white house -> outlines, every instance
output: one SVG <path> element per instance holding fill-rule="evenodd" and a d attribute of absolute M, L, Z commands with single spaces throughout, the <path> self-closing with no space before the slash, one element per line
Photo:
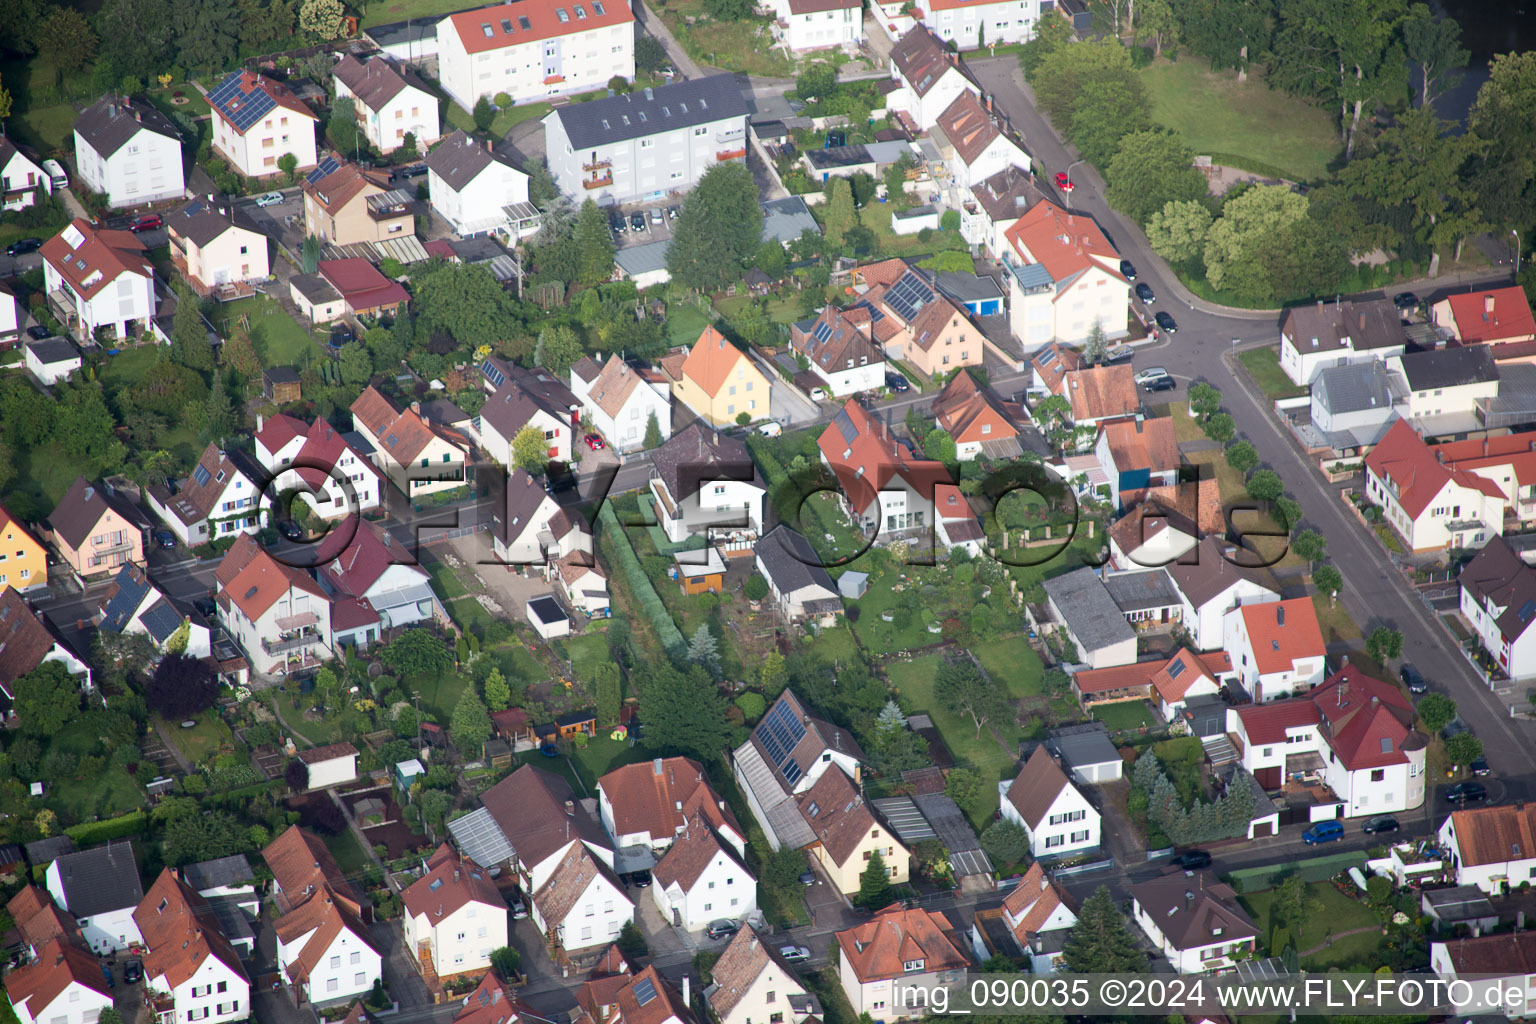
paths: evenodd
<path fill-rule="evenodd" d="M 446 615 L 432 588 L 430 575 L 420 564 L 411 545 L 402 544 L 379 522 L 354 518 L 342 521 L 316 548 L 316 577 L 333 602 L 332 625 L 335 644 L 365 647 L 382 638 L 383 631 L 417 624 L 446 621 Z"/>
<path fill-rule="evenodd" d="M 427 155 L 429 197 L 433 207 L 461 237 L 467 238 L 496 232 L 512 243 L 538 229 L 539 215 L 529 200 L 528 175 L 492 149 L 492 139 L 478 140 L 459 130 L 448 136 Z"/>
<path fill-rule="evenodd" d="M 799 1024 L 797 1005 L 804 1005 L 809 993 L 793 969 L 779 954 L 776 946 L 762 936 L 750 925 L 744 925 L 725 947 L 711 972 L 713 984 L 704 991 L 704 998 L 722 1024 L 765 1024 L 776 1014 L 788 1013 L 791 1024 Z"/>
<path fill-rule="evenodd" d="M 904 885 L 910 880 L 911 854 L 889 826 L 877 817 L 871 805 L 846 772 L 829 770 L 822 773 L 814 785 L 796 796 L 796 805 L 813 837 L 805 848 L 832 886 L 846 895 L 857 894 L 861 890 L 863 874 L 877 855 L 892 885 Z"/>
<path fill-rule="evenodd" d="M 842 612 L 843 605 L 835 583 L 821 563 L 821 559 L 803 536 L 781 523 L 757 541 L 755 563 L 767 583 L 773 606 L 786 622 L 799 622 L 809 619 L 823 621 Z"/>
<path fill-rule="evenodd" d="M 1056 881 L 1048 875 L 1037 860 L 1005 897 L 1001 908 L 1003 916 L 1020 949 L 1030 960 L 1034 974 L 1047 974 L 1055 971 L 1060 959 L 1060 942 L 1077 921 L 1072 899 Z"/>
<path fill-rule="evenodd" d="M 564 598 L 567 606 L 590 617 L 606 617 L 610 611 L 610 599 L 606 574 L 592 554 L 586 551 L 572 551 L 546 564 L 545 577 L 555 582 Z"/>
<path fill-rule="evenodd" d="M 1205 538 L 1184 557 L 1170 563 L 1166 568 L 1183 601 L 1181 621 L 1189 632 L 1193 645 L 1200 651 L 1219 649 L 1224 641 L 1224 619 L 1228 611 L 1240 605 L 1270 603 L 1281 599 L 1265 569 L 1244 564 L 1243 558 L 1256 562 L 1251 553 L 1241 552 L 1220 537 L 1212 535 Z"/>
<path fill-rule="evenodd" d="M 870 312 L 865 308 L 845 310 L 829 303 L 814 320 L 792 324 L 790 335 L 790 348 L 798 356 L 805 356 L 810 368 L 825 384 L 827 393 L 835 398 L 883 389 L 888 365 L 881 349 L 873 340 Z"/>
<path fill-rule="evenodd" d="M 542 368 L 531 370 L 511 367 L 503 383 L 487 398 L 475 420 L 481 449 L 490 458 L 508 468 L 515 466 L 511 443 L 524 428 L 531 427 L 543 434 L 548 460 L 569 463 L 572 457 L 574 435 L 580 421 L 581 405 L 567 386 Z"/>
<path fill-rule="evenodd" d="M 1489 895 L 1497 895 L 1528 882 L 1536 884 L 1536 826 L 1536 804 L 1507 804 L 1463 809 L 1450 813 L 1439 830 L 1440 849 L 1449 851 L 1448 866 L 1458 885 L 1474 885 Z"/>
<path fill-rule="evenodd" d="M 775 0 L 774 7 L 776 17 L 775 36 L 792 55 L 823 49 L 857 47 L 865 37 L 862 5 L 856 0 Z"/>
<path fill-rule="evenodd" d="M 336 898 L 327 887 L 277 919 L 275 924 L 277 963 L 284 977 L 303 1001 L 318 1005 L 343 1003 L 366 995 L 381 976 L 382 955 L 369 936 L 367 928 L 347 901 Z"/>
<path fill-rule="evenodd" d="M 3 283 L 0 283 L 0 350 L 12 347 L 20 336 L 22 313 L 21 308 L 12 289 Z"/>
<path fill-rule="evenodd" d="M 1308 386 L 1322 369 L 1344 363 L 1386 360 L 1403 354 L 1407 344 L 1398 313 L 1389 300 L 1324 302 L 1320 300 L 1313 305 L 1297 306 L 1287 311 L 1281 326 L 1280 365 L 1292 382 L 1300 386 Z"/>
<path fill-rule="evenodd" d="M 668 540 L 677 545 L 700 533 L 734 557 L 750 552 L 761 531 L 765 516 L 766 484 L 741 438 L 713 430 L 701 422 L 693 422 L 651 453 L 650 495 L 657 520 Z"/>
<path fill-rule="evenodd" d="M 492 508 L 492 544 L 497 559 L 510 566 L 537 565 L 546 566 L 573 552 L 592 553 L 592 535 L 586 522 L 580 515 L 564 509 L 551 497 L 538 480 L 522 469 L 513 469 L 506 477 L 505 502 Z"/>
<path fill-rule="evenodd" d="M 134 233 L 98 228 L 84 218 L 76 218 L 70 225 L 43 245 L 44 285 L 54 312 L 78 339 L 93 339 L 100 330 L 119 339 L 142 335 L 148 328 L 157 308 L 152 269 L 144 246 Z"/>
<path fill-rule="evenodd" d="M 1238 739 L 1242 765 L 1266 791 L 1278 791 L 1290 778 L 1311 776 L 1326 785 L 1338 798 L 1346 818 L 1410 810 L 1423 805 L 1426 789 L 1426 738 L 1413 729 L 1413 706 L 1398 688 L 1365 675 L 1353 666 L 1347 666 L 1305 695 L 1266 704 L 1248 704 L 1226 709 L 1226 732 Z"/>
<path fill-rule="evenodd" d="M 936 124 L 930 133 L 938 141 L 950 171 L 951 195 L 958 200 L 969 196 L 971 188 L 1014 165 L 1027 173 L 1031 170 L 1031 159 L 1014 140 L 1004 133 L 973 91 L 963 89 L 939 115 Z"/>
<path fill-rule="evenodd" d="M 1475 416 L 1480 405 L 1497 397 L 1499 393 L 1499 370 L 1490 348 L 1483 344 L 1407 352 L 1387 360 L 1387 367 L 1401 376 L 1405 386 L 1403 401 L 1396 407 L 1400 414 L 1410 419 L 1427 421 L 1431 430 L 1442 424 L 1458 425 L 1464 422 L 1482 426 Z"/>
<path fill-rule="evenodd" d="M 67 936 L 53 939 L 38 950 L 34 962 L 11 969 L 4 978 L 5 989 L 11 1005 L 22 1024 L 95 1024 L 102 1010 L 113 1007 L 113 994 L 103 974 L 101 964 L 93 955 L 71 942 Z"/>
<path fill-rule="evenodd" d="M 949 51 L 941 40 L 927 27 L 919 25 L 906 32 L 895 44 L 890 53 L 892 77 L 898 85 L 887 97 L 887 108 L 894 113 L 899 111 L 907 113 L 916 131 L 926 131 L 937 123 L 939 115 L 964 91 L 981 92 L 979 87 L 959 57 Z"/>
<path fill-rule="evenodd" d="M 604 205 L 651 199 L 691 189 L 709 168 L 720 162 L 746 159 L 747 105 L 734 74 L 718 74 L 557 108 L 544 119 L 548 165 L 561 191 L 579 201 L 590 198 Z"/>
<path fill-rule="evenodd" d="M 506 92 L 515 105 L 604 88 L 611 77 L 634 78 L 634 15 L 628 3 L 611 0 L 584 0 L 574 3 L 540 0 L 511 10 L 500 4 L 456 12 L 437 23 L 439 80 L 450 98 L 468 112 L 480 97 Z"/>
<path fill-rule="evenodd" d="M 926 26 L 946 44 L 961 50 L 977 49 L 990 44 L 1005 45 L 1026 42 L 1032 37 L 1042 13 L 1047 17 L 1055 16 L 1049 0 L 982 0 L 975 2 L 960 0 L 939 0 L 914 8 L 897 0 L 876 0 L 870 12 L 883 30 L 894 39 L 915 24 Z"/>
<path fill-rule="evenodd" d="M 254 178 L 268 177 L 280 173 L 282 156 L 292 155 L 296 161 L 295 171 L 307 171 L 317 165 L 316 134 L 317 116 L 284 84 L 249 70 L 236 70 L 225 77 L 207 96 L 213 115 L 213 147 L 237 173 Z"/>
<path fill-rule="evenodd" d="M 1100 576 L 1087 566 L 1046 580 L 1043 585 L 1052 621 L 1063 629 L 1076 648 L 1080 662 L 1092 668 L 1103 668 L 1134 663 L 1137 655 L 1136 632 L 1113 599 Z"/>
<path fill-rule="evenodd" d="M 143 940 L 133 914 L 143 895 L 132 845 L 126 841 L 64 855 L 51 862 L 45 871 L 45 887 L 57 903 L 77 921 L 87 943 L 97 954 L 106 954 L 127 948 Z"/>
<path fill-rule="evenodd" d="M 616 848 L 643 846 L 658 853 L 669 848 L 697 814 L 740 856 L 746 856 L 745 835 L 729 805 L 716 794 L 699 762 L 683 757 L 660 757 L 617 768 L 597 780 L 598 813 Z"/>
<path fill-rule="evenodd" d="M 981 557 L 986 539 L 980 516 L 959 487 L 952 484 L 941 484 L 934 487 L 935 538 L 944 550 L 963 549 L 973 557 Z"/>
<path fill-rule="evenodd" d="M 1259 931 L 1238 903 L 1233 888 L 1203 873 L 1192 875 L 1176 872 L 1131 887 L 1133 918 L 1150 941 L 1179 974 L 1198 974 L 1231 968 L 1238 959 L 1246 959 L 1254 950 Z"/>
<path fill-rule="evenodd" d="M 1531 628 L 1533 617 L 1527 609 L 1536 598 L 1536 570 L 1525 563 L 1501 537 L 1495 537 L 1462 569 L 1458 578 L 1461 611 L 1476 633 L 1483 649 L 1490 654 L 1512 679 L 1521 679 L 1536 675 L 1536 629 Z"/>
<path fill-rule="evenodd" d="M 39 163 L 20 151 L 9 138 L 0 138 L 0 204 L 6 211 L 16 211 L 35 204 L 52 193 L 51 177 L 42 169 Z"/>
<path fill-rule="evenodd" d="M 1447 459 L 1440 446 L 1430 447 L 1406 419 L 1398 419 L 1365 458 L 1367 500 L 1380 508 L 1409 551 L 1417 553 L 1449 548 L 1478 547 L 1502 533 L 1512 494 L 1517 488 L 1510 465 L 1494 463 L 1480 472 L 1459 466 L 1454 457 Z M 1490 470 L 1503 478 L 1504 488 L 1493 475 L 1485 475 Z M 1526 449 L 1521 458 L 1530 454 L 1529 438 L 1524 438 Z M 1489 442 L 1471 446 L 1486 451 Z"/>
<path fill-rule="evenodd" d="M 1029 833 L 1032 854 L 1035 858 L 1063 856 L 1096 848 L 1100 845 L 1100 814 L 1069 779 L 1047 750 L 1042 746 L 1036 748 L 1015 779 L 998 782 L 1002 817 L 1019 824 Z"/>
<path fill-rule="evenodd" d="M 298 759 L 304 763 L 308 771 L 307 788 L 312 790 L 331 787 L 357 780 L 357 750 L 351 743 L 343 741 L 337 743 L 303 749 L 298 752 Z"/>
<path fill-rule="evenodd" d="M 573 843 L 555 865 L 544 884 L 533 891 L 531 913 L 536 925 L 547 939 L 569 954 L 607 945 L 614 941 L 625 923 L 633 920 L 635 908 L 611 867 L 593 854 L 584 843 Z"/>
<path fill-rule="evenodd" d="M 348 53 L 331 68 L 337 96 L 354 98 L 356 116 L 365 139 L 382 153 L 389 153 L 403 146 L 407 133 L 413 137 L 417 150 L 423 152 L 440 137 L 437 99 L 409 65 L 398 64 L 386 57 L 377 56 L 362 62 Z"/>
<path fill-rule="evenodd" d="M 145 101 L 108 94 L 86 109 L 74 123 L 75 162 L 80 182 L 92 192 L 106 195 L 110 207 L 138 206 L 185 195 L 181 136 L 174 124 L 153 105 Z"/>
<path fill-rule="evenodd" d="M 1238 680 L 1253 700 L 1260 703 L 1307 690 L 1321 682 L 1324 674 L 1326 649 L 1312 598 L 1305 597 L 1288 600 L 1243 605 L 1226 612 L 1223 621 L 1223 649 L 1230 655 Z"/>
<path fill-rule="evenodd" d="M 1081 345 L 1098 324 L 1107 340 L 1128 335 L 1130 284 L 1119 269 L 1121 258 L 1097 224 L 1087 215 L 1070 213 L 1049 202 L 1039 202 L 1004 232 L 1008 245 L 1002 256 L 1008 273 L 1010 330 L 1030 353 L 1054 340 Z"/>
<path fill-rule="evenodd" d="M 51 386 L 68 379 L 82 368 L 82 357 L 80 351 L 67 337 L 51 337 L 26 342 L 24 346 L 24 365 L 41 383 Z"/>
<path fill-rule="evenodd" d="M 148 637 L 159 651 L 167 651 L 179 636 L 185 639 L 184 653 L 192 657 L 208 657 L 211 652 L 210 630 L 199 614 L 196 621 L 184 614 L 165 592 L 151 580 L 143 567 L 129 563 L 124 566 L 101 596 L 99 629 L 106 632 L 127 635 L 143 634 Z"/>
<path fill-rule="evenodd" d="M 811 715 L 791 689 L 786 689 L 769 709 L 744 744 L 732 753 L 733 774 L 773 849 L 800 849 L 815 841 L 815 835 L 796 804 L 795 797 L 811 789 L 826 771 L 836 768 L 857 783 L 865 756 L 849 732 Z"/>
<path fill-rule="evenodd" d="M 259 417 L 255 440 L 256 461 L 272 479 L 264 488 L 270 515 L 288 511 L 280 503 L 290 494 L 318 518 L 332 521 L 377 510 L 383 502 L 385 477 L 371 461 L 324 418 L 308 424 L 286 413 L 266 419 Z"/>
<path fill-rule="evenodd" d="M 970 963 L 963 949 L 964 943 L 943 915 L 919 908 L 905 909 L 900 903 L 877 911 L 872 918 L 835 935 L 838 946 L 838 969 L 841 985 L 856 1015 L 867 1013 L 876 1019 L 895 1020 L 926 1016 L 928 1006 L 914 1006 L 896 997 L 899 990 L 904 993 L 908 987 L 929 988 L 961 979 Z"/>
<path fill-rule="evenodd" d="M 251 1015 L 250 982 L 240 959 L 207 900 L 180 880 L 175 869 L 166 867 L 132 915 L 149 951 L 142 956 L 145 986 L 152 999 L 154 994 L 171 997 L 174 1021 L 209 1021 L 215 1024 L 247 1020 Z"/>
<path fill-rule="evenodd" d="M 331 602 L 324 588 L 303 570 L 279 560 L 258 546 L 249 534 L 242 534 L 225 554 L 215 574 L 218 587 L 216 603 L 220 623 L 245 652 L 250 669 L 259 675 L 280 675 L 317 666 L 332 655 Z"/>
<path fill-rule="evenodd" d="M 196 199 L 165 215 L 164 221 L 171 243 L 172 263 L 199 295 L 232 296 L 267 278 L 270 267 L 270 239 L 258 229 L 247 211 L 235 205 L 229 197 Z"/>
<path fill-rule="evenodd" d="M 266 474 L 238 449 L 223 450 L 217 442 L 210 442 L 195 467 L 173 495 L 165 486 L 150 487 L 146 493 L 149 505 L 182 544 L 195 547 L 243 532 L 253 532 L 261 528 L 258 505 Z"/>
<path fill-rule="evenodd" d="M 652 384 L 615 353 L 601 366 L 587 356 L 572 366 L 570 373 L 570 389 L 580 404 L 584 415 L 590 419 L 595 430 L 620 452 L 632 452 L 644 448 L 649 425 L 653 417 L 663 443 L 672 436 L 672 424 L 670 390 L 663 384 Z"/>
<path fill-rule="evenodd" d="M 486 870 L 444 842 L 426 862 L 426 873 L 403 892 L 404 912 L 402 923 L 407 950 L 428 957 L 440 978 L 485 971 L 490 965 L 489 954 L 508 943 L 508 909 Z"/>
<path fill-rule="evenodd" d="M 1449 941 L 1431 943 L 1431 970 L 1443 981 L 1457 983 L 1457 990 L 1467 996 L 1467 1005 L 1476 1005 L 1480 1011 L 1513 1019 L 1528 1016 L 1531 1004 L 1536 1001 L 1536 931 L 1518 930 L 1508 933 L 1456 938 Z"/>
<path fill-rule="evenodd" d="M 375 463 L 398 489 L 413 499 L 457 489 L 465 485 L 468 444 L 458 432 L 430 424 L 421 417 L 417 403 L 403 411 L 370 384 L 351 406 L 355 429 L 373 449 Z"/>
<path fill-rule="evenodd" d="M 855 524 L 866 531 L 879 527 L 892 531 L 932 526 L 933 522 L 933 492 L 937 486 L 954 482 L 943 463 L 918 458 L 896 440 L 887 426 L 852 398 L 834 418 L 830 428 L 822 432 L 817 441 L 823 463 L 831 469 L 841 488 L 846 508 Z"/>
<path fill-rule="evenodd" d="M 1099 424 L 1099 434 L 1095 446 L 1095 454 L 1109 481 L 1111 499 L 1121 511 L 1139 501 L 1150 487 L 1176 484 L 1181 463 L 1172 416 L 1149 418 L 1138 416 L 1109 420 Z"/>
<path fill-rule="evenodd" d="M 652 870 L 654 900 L 664 919 L 676 927 L 688 931 L 702 931 L 711 921 L 723 918 L 739 920 L 756 911 L 756 882 L 731 842 L 726 841 L 702 814 L 694 814 Z"/>

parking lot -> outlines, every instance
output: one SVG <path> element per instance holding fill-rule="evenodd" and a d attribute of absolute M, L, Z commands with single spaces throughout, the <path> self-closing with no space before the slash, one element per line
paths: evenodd
<path fill-rule="evenodd" d="M 681 212 L 680 200 L 665 200 L 646 203 L 635 203 L 607 208 L 610 228 L 616 245 L 622 248 L 647 244 L 669 239 L 676 224 L 675 215 Z"/>

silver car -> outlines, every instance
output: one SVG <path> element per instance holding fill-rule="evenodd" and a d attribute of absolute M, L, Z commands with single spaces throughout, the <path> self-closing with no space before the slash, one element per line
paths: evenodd
<path fill-rule="evenodd" d="M 786 962 L 791 964 L 807 962 L 811 957 L 810 950 L 805 946 L 787 945 L 779 948 L 780 955 Z"/>
<path fill-rule="evenodd" d="M 1136 372 L 1134 379 L 1138 385 L 1144 385 L 1152 381 L 1170 376 L 1166 368 L 1158 366 L 1159 367 L 1149 367 Z"/>
<path fill-rule="evenodd" d="M 283 194 L 277 192 L 271 192 L 258 197 L 255 201 L 257 206 L 264 208 L 281 204 L 284 200 Z"/>

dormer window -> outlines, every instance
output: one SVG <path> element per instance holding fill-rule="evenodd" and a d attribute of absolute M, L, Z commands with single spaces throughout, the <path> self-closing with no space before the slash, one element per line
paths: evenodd
<path fill-rule="evenodd" d="M 903 961 L 903 971 L 909 973 L 923 970 L 925 962 L 923 959 Z"/>

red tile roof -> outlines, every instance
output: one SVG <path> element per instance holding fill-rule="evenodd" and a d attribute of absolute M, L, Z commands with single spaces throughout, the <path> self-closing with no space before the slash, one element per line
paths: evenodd
<path fill-rule="evenodd" d="M 711 325 L 706 327 L 681 364 L 680 373 L 698 385 L 711 398 L 718 395 L 739 363 L 745 359 L 750 367 L 751 359 Z"/>
<path fill-rule="evenodd" d="M 153 271 L 142 242 L 131 232 L 99 228 L 81 218 L 75 218 L 67 228 L 45 242 L 41 250 L 42 256 L 70 285 L 73 290 L 85 299 L 92 299 L 125 273 L 152 279 Z"/>
<path fill-rule="evenodd" d="M 676 882 L 685 893 L 691 891 L 709 865 L 723 855 L 728 861 L 741 865 L 733 849 L 701 814 L 694 814 L 684 829 L 655 865 L 653 875 L 654 881 L 664 889 Z"/>
<path fill-rule="evenodd" d="M 609 2 L 603 5 L 604 14 L 589 0 L 578 0 L 590 14 L 586 19 L 567 15 L 568 8 L 575 5 L 552 0 L 525 0 L 514 8 L 501 4 L 451 14 L 447 19 L 460 39 L 466 52 L 473 54 L 630 23 L 636 20 L 629 4 L 624 2 Z M 525 26 L 520 18 L 529 19 Z M 557 8 L 563 16 L 557 16 Z"/>
<path fill-rule="evenodd" d="M 487 872 L 471 859 L 460 855 L 450 844 L 444 842 L 427 861 L 428 872 L 404 891 L 403 899 L 407 912 L 413 917 L 425 915 L 434 926 L 471 902 L 500 907 L 503 903 Z"/>
<path fill-rule="evenodd" d="M 1453 968 L 1458 975 L 1496 975 L 1502 977 L 1536 975 L 1536 932 L 1522 931 L 1510 933 L 1452 940 L 1445 944 L 1448 957 Z"/>
<path fill-rule="evenodd" d="M 452 1020 L 452 1024 L 515 1024 L 524 1008 L 513 995 L 512 989 L 503 982 L 493 970 L 485 974 L 477 988 L 464 999 L 462 1008 Z M 534 1020 L 541 1021 L 545 1018 L 535 1017 Z"/>
<path fill-rule="evenodd" d="M 1230 657 L 1223 651 L 1196 654 L 1182 647 L 1172 658 L 1137 662 L 1129 665 L 1079 671 L 1074 677 L 1074 684 L 1081 694 L 1087 695 L 1141 687 L 1151 687 L 1159 697 L 1171 704 L 1181 700 L 1195 682 L 1203 678 L 1215 683 L 1217 675 L 1232 671 Z M 1175 665 L 1182 666 L 1175 675 L 1172 671 Z"/>
<path fill-rule="evenodd" d="M 1407 420 L 1398 419 L 1379 443 L 1366 457 L 1365 464 L 1368 471 L 1383 481 L 1389 491 L 1395 489 L 1398 503 L 1410 518 L 1416 521 L 1449 481 L 1492 497 L 1504 497 L 1503 493 L 1493 481 L 1464 469 L 1453 468 L 1443 464 Z"/>
<path fill-rule="evenodd" d="M 339 431 L 324 419 L 317 419 L 301 431 L 305 441 L 287 468 L 295 470 L 304 481 L 317 489 L 323 487 L 329 479 L 340 476 L 350 479 L 355 468 L 370 476 L 376 483 L 383 480 L 383 476 L 368 458 L 347 442 Z M 352 455 L 356 462 L 338 473 L 335 468 L 346 454 Z M 285 442 L 277 440 L 283 435 L 279 432 L 271 438 L 280 445 Z M 277 450 L 272 445 L 268 445 L 269 450 Z M 293 419 L 285 416 L 280 419 Z"/>
<path fill-rule="evenodd" d="M 1155 474 L 1179 469 L 1180 460 L 1172 417 L 1155 418 L 1131 417 L 1113 420 L 1101 424 L 1101 436 L 1106 440 L 1111 458 L 1122 473 L 1129 470 L 1146 469 Z"/>
<path fill-rule="evenodd" d="M 818 446 L 854 508 L 861 514 L 876 500 L 878 493 L 899 478 L 926 500 L 931 500 L 935 485 L 954 482 L 942 463 L 920 459 L 898 442 L 883 423 L 873 417 L 855 399 L 850 399 L 818 440 Z"/>
<path fill-rule="evenodd" d="M 28 885 L 20 891 L 5 905 L 23 939 L 35 951 L 39 951 L 55 938 L 70 943 L 80 943 L 84 941 L 75 918 L 62 913 L 48 892 L 35 885 Z"/>
<path fill-rule="evenodd" d="M 1017 437 L 1018 430 L 1015 424 L 1022 418 L 1022 409 L 1000 399 L 988 388 L 981 386 L 968 371 L 962 370 L 953 377 L 933 403 L 933 411 L 940 425 L 959 443 L 978 443 Z"/>
<path fill-rule="evenodd" d="M 1064 905 L 1075 914 L 1075 909 L 1072 899 L 1044 869 L 1039 863 L 1035 862 L 1005 898 L 1002 906 L 1013 926 L 1014 933 L 1024 948 L 1029 948 L 1032 938 L 1058 909 Z"/>
<path fill-rule="evenodd" d="M 254 437 L 267 451 L 275 453 L 295 438 L 306 436 L 310 428 L 303 420 L 286 413 L 268 417 Z"/>
<path fill-rule="evenodd" d="M 339 260 L 323 260 L 318 263 L 318 272 L 341 294 L 348 305 L 357 310 L 367 310 L 409 302 L 409 295 L 400 284 L 387 278 L 367 260 L 359 257 Z"/>
<path fill-rule="evenodd" d="M 33 1019 L 40 1019 L 44 1011 L 75 982 L 111 1000 L 112 994 L 105 980 L 100 963 L 92 953 L 60 940 L 54 940 L 39 951 L 39 959 L 35 962 L 12 970 L 4 978 L 5 989 L 13 1005 L 26 1011 Z"/>
<path fill-rule="evenodd" d="M 436 431 L 413 409 L 401 410 L 370 384 L 350 407 L 354 420 L 364 426 L 377 439 L 381 452 L 402 465 L 411 464 L 436 436 L 462 448 L 462 444 L 440 431 Z"/>
<path fill-rule="evenodd" d="M 1097 420 L 1118 416 L 1134 416 L 1140 408 L 1140 400 L 1136 391 L 1133 370 L 1129 363 L 1080 369 L 1065 373 L 1062 384 L 1062 392 L 1070 402 L 1072 420 Z"/>
<path fill-rule="evenodd" d="M 251 558 L 220 591 L 219 598 L 233 604 L 252 622 L 258 620 L 291 589 L 311 595 L 323 601 L 329 601 L 325 591 L 303 570 L 280 561 L 267 551 L 257 548 Z"/>
<path fill-rule="evenodd" d="M 1498 342 L 1527 340 L 1536 334 L 1536 319 L 1523 289 L 1517 285 L 1504 288 L 1457 293 L 1447 297 L 1456 334 L 1463 343 L 1489 344 Z"/>
<path fill-rule="evenodd" d="M 836 939 L 847 964 L 861 983 L 901 977 L 906 975 L 905 964 L 921 960 L 924 973 L 962 969 L 969 963 L 958 938 L 943 917 L 923 909 L 903 909 L 898 903 L 875 914 L 872 920 L 836 934 Z"/>
<path fill-rule="evenodd" d="M 1096 267 L 1115 279 L 1123 281 L 1118 268 L 1120 256 L 1091 217 L 1069 213 L 1048 202 L 1041 202 L 1029 210 L 1005 231 L 1005 237 L 1017 257 L 1027 263 L 1041 263 L 1057 285 L 1059 294 L 1061 285 Z"/>
<path fill-rule="evenodd" d="M 416 559 L 380 524 L 352 515 L 332 530 L 318 547 L 316 557 L 322 577 L 337 591 L 355 597 L 363 597 L 393 565 L 404 565 L 419 569 Z"/>
<path fill-rule="evenodd" d="M 308 896 L 326 887 L 355 900 L 349 884 L 330 851 L 318 837 L 294 824 L 262 850 L 262 855 L 289 904 L 295 906 Z"/>
<path fill-rule="evenodd" d="M 180 880 L 173 868 L 165 868 L 132 915 L 149 952 L 144 958 L 143 966 L 147 978 L 164 978 L 171 988 L 179 987 L 192 978 L 210 957 L 217 959 L 239 978 L 247 978 L 240 958 L 219 926 L 212 907 L 207 900 Z"/>
<path fill-rule="evenodd" d="M 1031 362 L 1035 372 L 1052 394 L 1060 395 L 1065 393 L 1065 378 L 1067 373 L 1082 368 L 1082 358 L 1078 350 L 1066 346 L 1058 342 L 1053 342 L 1042 349 L 1033 356 Z"/>
<path fill-rule="evenodd" d="M 221 82 L 218 91 L 233 78 L 239 77 L 238 89 L 231 93 L 223 104 L 209 104 L 215 114 L 229 123 L 231 130 L 241 135 L 264 121 L 265 117 L 259 117 L 245 129 L 241 130 L 230 116 L 251 102 L 250 96 L 259 91 L 264 92 L 277 105 L 312 120 L 318 120 L 317 116 L 284 84 L 249 70 L 234 72 Z"/>
<path fill-rule="evenodd" d="M 616 835 L 645 833 L 657 842 L 675 837 L 696 813 L 701 813 L 712 827 L 727 826 L 740 837 L 744 834 L 730 809 L 712 789 L 701 765 L 686 757 L 670 757 L 622 766 L 599 778 L 598 785 L 611 804 Z"/>
<path fill-rule="evenodd" d="M 1354 666 L 1347 666 L 1306 695 L 1265 704 L 1244 706 L 1238 712 L 1250 744 L 1264 745 L 1285 743 L 1287 730 L 1310 726 L 1319 728 L 1325 742 L 1349 772 L 1370 769 L 1408 762 L 1407 752 L 1422 749 L 1427 740 L 1412 729 L 1413 707 L 1397 687 L 1365 675 Z"/>
<path fill-rule="evenodd" d="M 1291 671 L 1297 660 L 1324 655 L 1326 650 L 1312 598 L 1304 597 L 1270 603 L 1245 605 L 1240 610 L 1256 665 L 1260 675 Z"/>
<path fill-rule="evenodd" d="M 1536 857 L 1536 802 L 1482 807 L 1455 811 L 1450 815 L 1461 864 L 1466 867 L 1505 863 L 1510 860 Z"/>

